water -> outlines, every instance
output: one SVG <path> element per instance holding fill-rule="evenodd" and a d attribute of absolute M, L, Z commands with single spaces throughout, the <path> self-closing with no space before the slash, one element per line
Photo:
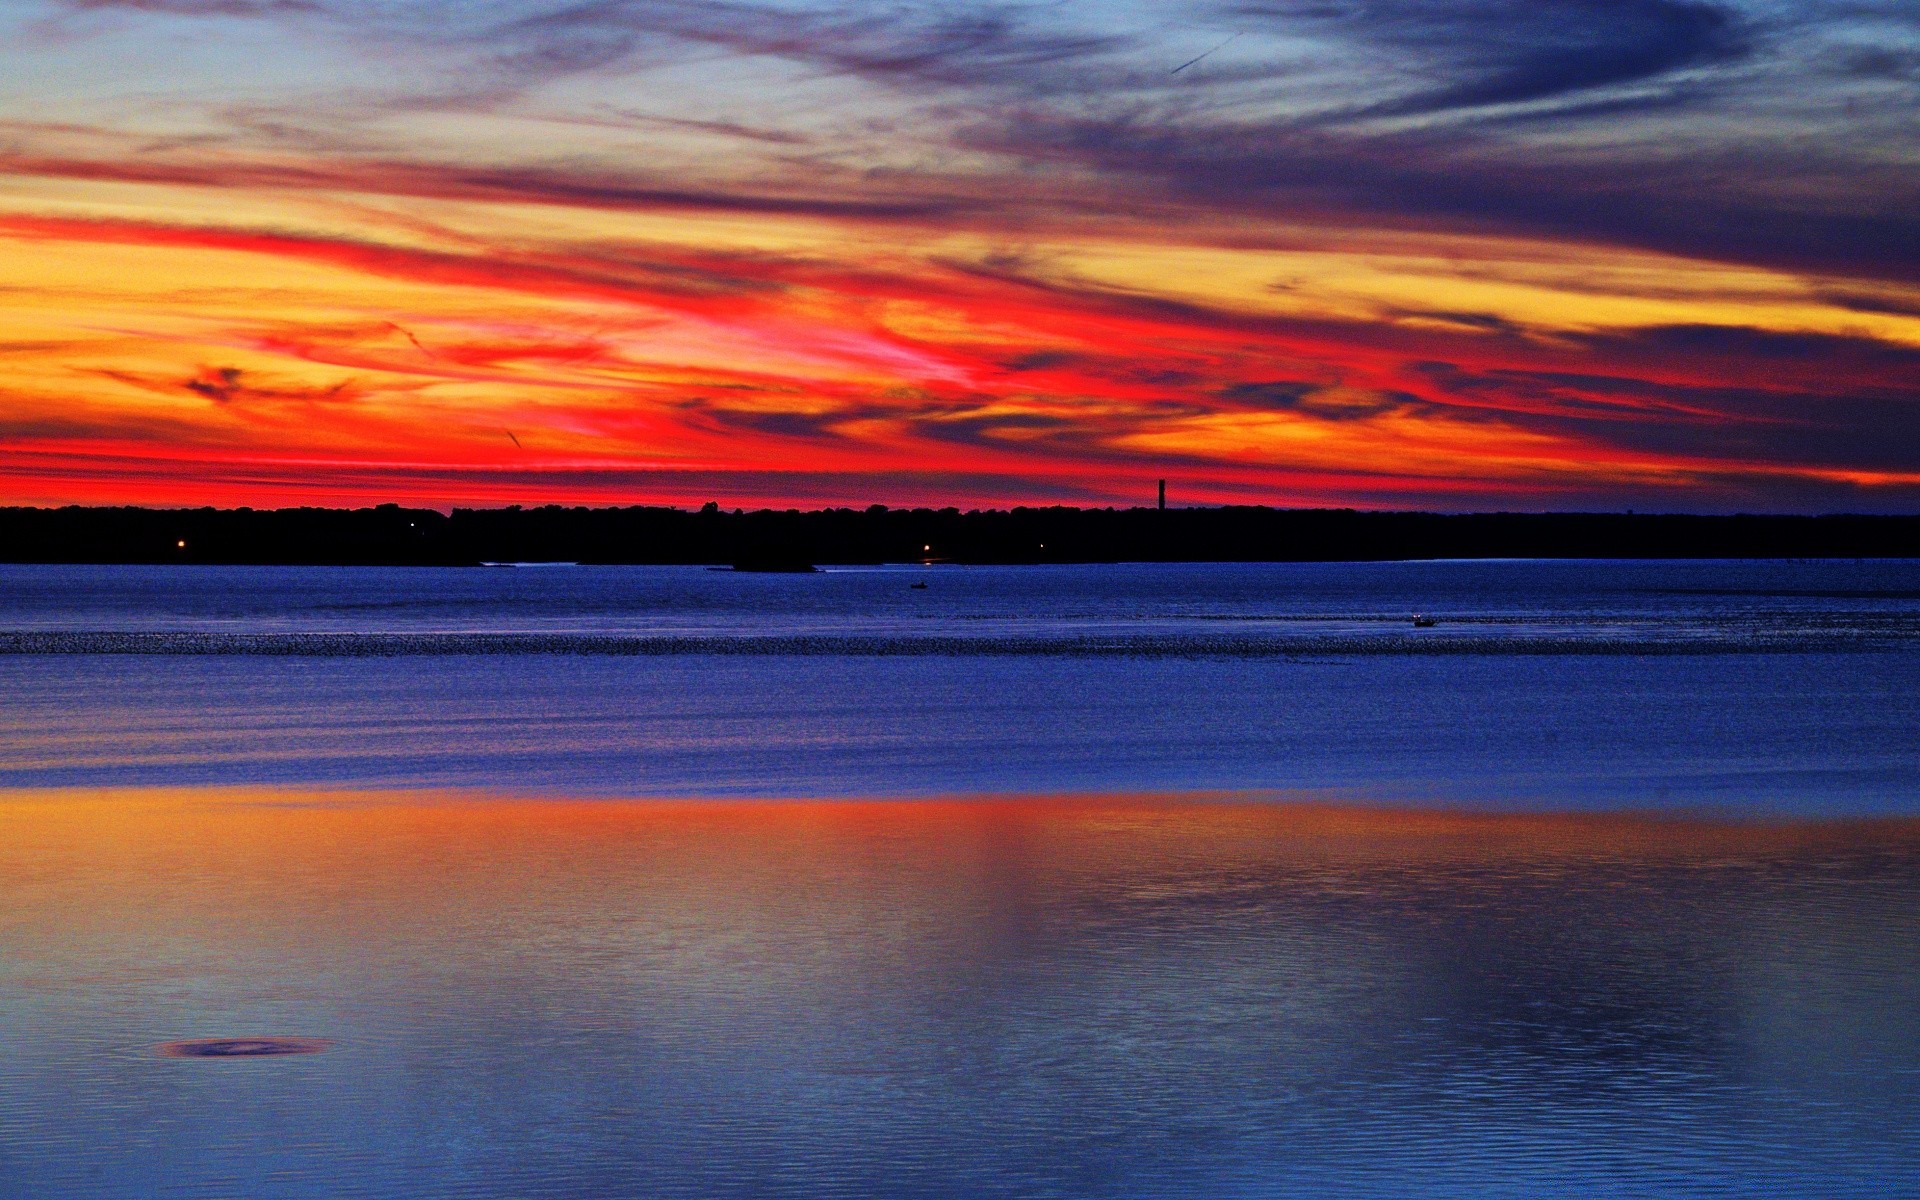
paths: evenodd
<path fill-rule="evenodd" d="M 1212 564 L 834 568 L 814 575 L 744 574 L 696 567 L 332 568 L 0 566 L 0 625 L 10 649 L 121 649 L 231 653 L 581 652 L 1125 654 L 1272 653 L 1684 652 L 1908 646 L 1920 635 L 1920 561 L 1668 562 L 1574 560 L 1382 563 Z M 1414 612 L 1435 618 L 1432 630 L 1411 628 Z"/>
<path fill-rule="evenodd" d="M 884 570 L 785 578 L 670 568 L 421 571 L 0 567 L 0 1197 L 1189 1197 L 1888 1196 L 1920 1193 L 1920 563 L 1433 564 Z M 181 1057 L 177 1044 L 278 1038 L 308 1053 Z"/>
<path fill-rule="evenodd" d="M 1807 814 L 1910 811 L 1920 768 L 1920 562 L 1885 563 L 1474 563 L 895 569 L 790 577 L 672 568 L 420 569 L 0 568 L 0 720 L 0 786 L 247 784 L 482 787 L 520 794 L 846 796 L 1257 788 L 1395 802 L 1533 808 L 1708 807 Z M 1411 610 L 1435 616 L 1435 628 L 1413 628 Z"/>
<path fill-rule="evenodd" d="M 288 795 L 121 793 L 14 801 L 0 855 L 5 955 L 0 958 L 0 1190 L 11 1196 L 883 1196 L 1890 1196 L 1920 1190 L 1920 824 L 1734 827 L 1609 818 L 1412 815 L 1167 800 L 653 805 Z M 264 1035 L 330 1038 L 321 1054 L 221 1061 L 162 1056 L 169 1040 Z"/>

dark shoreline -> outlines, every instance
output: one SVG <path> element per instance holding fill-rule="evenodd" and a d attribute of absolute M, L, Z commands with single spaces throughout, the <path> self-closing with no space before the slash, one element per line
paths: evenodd
<path fill-rule="evenodd" d="M 0 508 L 0 562 L 21 563 L 478 566 L 483 563 L 566 561 L 587 564 L 860 564 L 928 561 L 985 564 L 1136 562 L 1316 562 L 1478 558 L 1920 558 L 1920 516 L 1695 515 L 1592 513 L 1436 513 L 1248 507 L 1157 509 L 1022 508 L 963 512 L 957 509 L 689 510 L 659 507 L 455 509 L 450 513 L 385 505 L 366 509 L 284 509 Z"/>

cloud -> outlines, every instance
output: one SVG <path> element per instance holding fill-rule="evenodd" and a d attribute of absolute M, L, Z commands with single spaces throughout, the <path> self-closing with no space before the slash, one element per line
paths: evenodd
<path fill-rule="evenodd" d="M 809 144 L 815 139 L 798 133 L 747 125 L 739 122 L 681 117 L 621 110 L 610 106 L 590 115 L 559 118 L 563 120 L 589 122 L 615 128 L 656 128 L 684 130 L 782 146 L 800 146 Z"/>
<path fill-rule="evenodd" d="M 1858 286 L 1829 286 L 1818 289 L 1816 294 L 1822 302 L 1858 312 L 1920 317 L 1920 294 L 1895 292 Z"/>
<path fill-rule="evenodd" d="M 229 366 L 214 367 L 208 366 L 181 385 L 186 391 L 223 405 L 245 403 L 283 405 L 329 404 L 355 401 L 366 397 L 370 388 L 350 380 L 342 380 L 323 386 L 318 386 L 282 381 L 265 381 L 241 368 Z"/>
<path fill-rule="evenodd" d="M 1437 78 L 1434 85 L 1374 102 L 1359 111 L 1374 116 L 1432 114 L 1497 105 L 1538 102 L 1657 79 L 1679 71 L 1733 61 L 1747 54 L 1752 44 L 1743 22 L 1729 9 L 1699 0 L 1256 0 L 1233 9 L 1234 15 L 1281 27 L 1379 47 L 1393 55 L 1406 76 Z"/>
<path fill-rule="evenodd" d="M 987 83 L 1036 85 L 1040 72 L 1111 51 L 1127 42 L 1123 36 L 1085 31 L 1058 31 L 1039 27 L 1028 7 L 993 3 L 941 4 L 906 6 L 849 4 L 823 9 L 797 9 L 736 3 L 680 2 L 669 0 L 605 0 L 530 19 L 519 28 L 565 43 L 584 34 L 592 42 L 609 31 L 656 32 L 754 55 L 795 59 L 878 79 L 920 78 L 964 86 Z"/>
<path fill-rule="evenodd" d="M 784 62 L 814 73 L 915 91 L 1015 90 L 1037 94 L 1086 89 L 1091 81 L 1082 68 L 1137 44 L 1129 33 L 1063 19 L 1057 5 L 988 0 L 918 4 L 865 0 L 806 5 L 730 0 L 424 0 L 401 4 L 370 0 L 53 0 L 60 11 L 77 16 L 96 13 L 185 17 L 314 18 L 306 25 L 384 58 L 402 57 L 409 68 L 385 84 L 383 102 L 343 94 L 316 98 L 322 111 L 337 106 L 438 111 L 494 108 L 548 85 L 583 76 L 619 77 L 702 62 L 713 76 L 729 76 L 745 59 Z"/>
<path fill-rule="evenodd" d="M 422 45 L 474 55 L 489 77 L 465 82 L 471 95 L 496 100 L 560 79 L 587 73 L 668 67 L 714 51 L 727 58 L 781 60 L 819 71 L 902 87 L 1007 88 L 1046 92 L 1076 83 L 1059 68 L 1105 56 L 1132 43 L 1124 34 L 1047 24 L 1047 6 L 991 2 L 912 5 L 855 1 L 821 6 L 793 6 L 730 0 L 586 0 L 563 4 L 516 3 L 480 9 L 449 3 L 427 4 L 398 27 Z M 333 0 L 343 23 L 350 20 L 351 0 Z"/>
<path fill-rule="evenodd" d="M 1920 177 L 1900 143 L 1862 137 L 1834 117 L 1840 85 L 1888 91 L 1898 63 L 1841 71 L 1830 20 L 1802 53 L 1760 9 L 1695 0 L 1366 0 L 1174 8 L 1150 25 L 1100 7 L 636 0 L 484 0 L 464 5 L 321 0 L 299 10 L 132 3 L 74 61 L 125 51 L 142 29 L 197 16 L 249 16 L 248 46 L 328 46 L 356 74 L 309 96 L 251 75 L 182 80 L 203 109 L 146 107 L 144 94 L 38 125 L 18 111 L 0 168 L 31 179 L 0 212 L 8 286 L 55 299 L 20 306 L 4 417 L 32 443 L 0 449 L 0 476 L 80 479 L 91 454 L 102 486 L 163 492 L 168 471 L 211 489 L 339 487 L 433 499 L 684 497 L 692 479 L 722 497 L 893 501 L 945 479 L 957 500 L 1140 494 L 1137 481 L 1176 473 L 1192 497 L 1375 503 L 1588 496 L 1839 496 L 1872 482 L 1891 497 L 1920 475 L 1920 351 L 1890 341 L 1920 309 Z M 1614 251 L 1621 244 L 1775 268 L 1760 273 Z M 180 420 L 170 446 L 140 433 L 148 410 Z M 1218 45 L 1193 71 L 1168 69 Z"/>
<path fill-rule="evenodd" d="M 322 11 L 320 0 L 65 0 L 65 6 L 71 10 L 82 12 L 122 11 L 195 17 L 214 16 L 239 17 L 259 17 L 295 13 L 308 13 Z"/>
<path fill-rule="evenodd" d="M 1016 203 L 1068 217 L 1122 215 L 1163 222 L 1170 207 L 1245 221 L 1420 225 L 1571 239 L 1883 279 L 1920 279 L 1920 170 L 1876 136 L 1849 129 L 1840 91 L 1851 79 L 1902 77 L 1913 47 L 1860 41 L 1903 20 L 1898 6 L 1814 4 L 1784 15 L 1746 0 L 1256 0 L 1175 5 L 1156 26 L 1101 8 L 985 1 L 918 6 L 857 0 L 798 5 L 729 0 L 491 0 L 487 3 L 300 0 L 361 62 L 403 62 L 408 69 L 311 96 L 270 96 L 222 104 L 224 155 L 14 153 L 15 172 L 323 189 L 611 208 L 663 208 L 993 225 Z M 643 138 L 548 147 L 519 123 L 573 123 L 711 136 L 710 148 L 663 165 Z M 434 145 L 415 135 L 466 113 L 502 119 L 498 134 Z M 232 3 L 270 19 L 268 0 L 124 0 L 163 6 Z M 1169 77 L 1167 68 L 1222 40 L 1232 40 L 1200 70 Z M 649 72 L 664 82 L 634 114 L 631 89 Z"/>
<path fill-rule="evenodd" d="M 125 156 L 59 156 L 0 151 L 0 172 L 23 176 L 240 189 L 274 188 L 645 211 L 700 211 L 841 218 L 874 221 L 932 219 L 986 206 L 968 196 L 902 196 L 812 195 L 746 187 L 667 186 L 637 170 L 619 171 L 589 166 L 473 166 L 345 156 L 296 159 L 230 154 L 175 157 L 130 153 Z"/>
<path fill-rule="evenodd" d="M 1521 426 L 1629 450 L 1695 462 L 1767 464 L 1776 471 L 1914 473 L 1920 466 L 1920 349 L 1856 337 L 1787 333 L 1728 326 L 1655 326 L 1588 336 L 1578 354 L 1479 368 L 1459 363 L 1422 363 L 1420 373 L 1434 384 L 1438 400 L 1485 405 Z"/>
<path fill-rule="evenodd" d="M 1219 389 L 1218 396 L 1232 404 L 1270 411 L 1291 411 L 1330 421 L 1342 422 L 1363 420 L 1421 405 L 1419 398 L 1401 392 L 1381 392 L 1331 386 L 1322 383 L 1291 381 L 1262 381 L 1231 384 Z"/>
<path fill-rule="evenodd" d="M 1902 48 L 1886 46 L 1848 47 L 1834 56 L 1842 74 L 1856 79 L 1883 82 L 1907 83 L 1920 82 L 1920 48 Z"/>
<path fill-rule="evenodd" d="M 1623 332 L 1589 335 L 1583 339 L 1594 354 L 1608 361 L 1656 370 L 1683 362 L 1690 373 L 1720 380 L 1751 380 L 1755 385 L 1863 387 L 1885 388 L 1920 402 L 1920 348 L 1860 336 L 1774 331 L 1734 325 L 1687 324 L 1650 326 Z"/>
<path fill-rule="evenodd" d="M 1153 185 L 1163 194 L 1219 211 L 1333 223 L 1345 219 L 1378 224 L 1418 224 L 1636 246 L 1695 257 L 1742 261 L 1900 281 L 1920 281 L 1920 171 L 1849 169 L 1808 147 L 1780 154 L 1646 154 L 1634 149 L 1556 157 L 1550 150 L 1507 145 L 1483 133 L 1428 129 L 1375 133 L 1337 129 L 1292 119 L 1231 120 L 1135 106 L 1104 114 L 1062 115 L 1030 108 L 968 130 L 969 144 L 1037 162 L 1076 166 Z"/>

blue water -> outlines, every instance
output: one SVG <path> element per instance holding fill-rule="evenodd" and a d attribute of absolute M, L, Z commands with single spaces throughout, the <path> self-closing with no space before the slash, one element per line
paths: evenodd
<path fill-rule="evenodd" d="M 1668 807 L 1821 814 L 1914 811 L 1920 786 L 1920 563 L 1490 563 L 887 569 L 776 577 L 680 568 L 415 569 L 0 568 L 0 708 L 0 786 L 201 783 L 463 786 L 582 795 L 916 795 L 940 793 L 1257 789 L 1480 807 Z"/>
<path fill-rule="evenodd" d="M 1920 563 L 1490 563 L 877 569 L 787 578 L 678 568 L 306 569 L 0 567 L 0 1199 L 84 1198 L 933 1197 L 1920 1197 Z M 169 1056 L 181 1039 L 305 1038 L 316 1053 L 232 1060 Z"/>
<path fill-rule="evenodd" d="M 1157 640 L 1220 638 L 1227 649 L 1259 643 L 1372 651 L 1743 648 L 1909 644 L 1920 635 L 1920 560 L 1690 562 L 1494 560 L 1402 563 L 1204 564 L 836 568 L 810 575 L 746 574 L 695 567 L 331 568 L 0 566 L 0 631 L 195 632 L 204 634 L 499 635 L 674 637 L 721 640 L 803 638 L 967 640 L 986 653 L 1001 641 L 1033 650 L 1090 646 L 1153 652 Z M 1437 619 L 1432 630 L 1411 630 L 1414 612 Z"/>

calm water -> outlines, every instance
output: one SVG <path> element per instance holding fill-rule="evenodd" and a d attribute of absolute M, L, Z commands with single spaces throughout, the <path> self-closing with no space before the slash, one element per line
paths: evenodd
<path fill-rule="evenodd" d="M 1525 807 L 1717 807 L 1812 814 L 1913 811 L 1920 781 L 1920 562 L 1803 564 L 1484 563 L 900 569 L 789 577 L 674 568 L 408 570 L 0 567 L 0 787 L 235 783 L 457 786 L 567 795 L 871 796 L 1093 790 L 1280 789 L 1385 801 Z M 1415 610 L 1439 623 L 1414 629 Z"/>
<path fill-rule="evenodd" d="M 281 570 L 0 567 L 0 1196 L 15 1197 L 1863 1196 L 1920 1194 L 1920 563 L 1443 564 L 883 570 L 772 578 L 681 569 Z M 318 1054 L 226 1059 L 166 1057 L 171 1041 L 274 1036 L 325 1040 Z"/>

